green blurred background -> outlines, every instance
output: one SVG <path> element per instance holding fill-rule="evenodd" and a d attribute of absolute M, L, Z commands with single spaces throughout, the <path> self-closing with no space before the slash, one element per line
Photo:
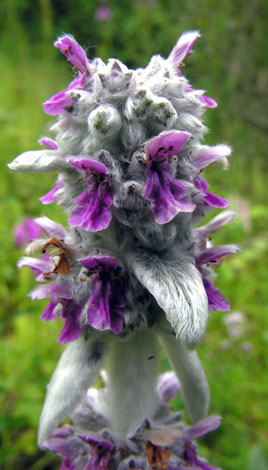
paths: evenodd
<path fill-rule="evenodd" d="M 65 224 L 66 218 L 55 204 L 43 207 L 38 199 L 54 186 L 54 175 L 16 175 L 7 169 L 5 165 L 23 151 L 39 148 L 37 141 L 41 135 L 47 135 L 53 119 L 43 113 L 41 103 L 53 94 L 65 88 L 73 76 L 71 67 L 51 44 L 61 32 L 71 33 L 86 48 L 89 57 L 117 57 L 130 67 L 145 66 L 152 54 L 159 53 L 166 57 L 181 33 L 187 30 L 199 29 L 203 36 L 195 45 L 195 54 L 187 58 L 184 72 L 194 87 L 203 89 L 220 103 L 218 108 L 206 111 L 205 122 L 210 130 L 206 138 L 208 144 L 227 142 L 234 148 L 229 171 L 225 172 L 216 165 L 206 171 L 211 191 L 230 199 L 230 208 L 237 211 L 237 219 L 213 238 L 214 243 L 238 243 L 243 250 L 240 254 L 230 258 L 218 269 L 218 286 L 231 302 L 232 310 L 244 313 L 244 321 L 234 329 L 224 325 L 224 313 L 212 312 L 206 336 L 199 349 L 211 388 L 211 412 L 222 414 L 223 420 L 221 428 L 203 440 L 201 453 L 213 464 L 226 470 L 264 470 L 268 468 L 268 384 L 267 380 L 268 312 L 267 264 L 268 256 L 268 180 L 267 138 L 268 124 L 268 64 L 267 59 L 268 5 L 266 0 L 235 1 L 195 0 L 110 0 L 108 5 L 112 18 L 101 21 L 96 13 L 101 4 L 94 0 L 2 0 L 0 6 L 0 104 L 2 179 L 1 187 L 0 304 L 1 325 L 0 400 L 0 431 L 1 435 L 0 468 L 6 470 L 51 470 L 59 467 L 59 461 L 51 455 L 36 450 L 36 432 L 46 386 L 62 349 L 56 342 L 61 326 L 55 322 L 44 324 L 39 317 L 46 303 L 29 301 L 27 294 L 35 284 L 28 269 L 17 271 L 16 262 L 23 253 L 14 247 L 13 227 L 27 216 L 34 217 L 43 214 Z M 182 408 L 181 398 L 174 400 L 174 407 Z"/>

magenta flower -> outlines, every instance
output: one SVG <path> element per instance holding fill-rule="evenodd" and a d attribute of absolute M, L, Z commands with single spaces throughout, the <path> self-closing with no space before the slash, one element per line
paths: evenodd
<path fill-rule="evenodd" d="M 180 212 L 192 212 L 196 206 L 191 202 L 187 193 L 188 189 L 188 185 L 172 177 L 170 164 L 172 160 L 172 157 L 176 156 L 191 136 L 185 132 L 173 131 L 164 133 L 148 142 L 145 147 L 145 152 L 147 157 L 146 164 L 146 170 L 147 180 L 142 192 L 143 196 L 150 201 L 153 214 L 157 223 L 162 224 L 168 223 Z"/>
<path fill-rule="evenodd" d="M 230 156 L 231 152 L 231 148 L 228 146 L 224 144 L 220 144 L 206 149 L 200 154 L 199 154 L 192 159 L 192 162 L 195 167 L 200 170 L 204 169 L 206 167 L 212 163 L 222 158 Z"/>
<path fill-rule="evenodd" d="M 111 468 L 111 464 L 113 459 L 113 455 L 115 448 L 112 443 L 96 433 L 90 433 L 85 436 L 81 435 L 78 436 L 81 440 L 91 446 L 90 456 L 90 460 L 89 460 L 85 470 L 108 470 Z"/>
<path fill-rule="evenodd" d="M 238 252 L 239 248 L 235 245 L 221 245 L 223 246 L 212 247 L 205 250 L 199 254 L 195 257 L 196 265 L 202 274 L 202 278 L 204 286 L 208 299 L 209 309 L 217 311 L 229 311 L 230 309 L 229 301 L 222 295 L 219 289 L 215 287 L 215 286 L 211 280 L 207 279 L 205 271 L 203 267 L 209 263 L 213 263 L 220 258 L 229 254 L 234 254 Z"/>
<path fill-rule="evenodd" d="M 50 148 L 52 150 L 57 150 L 58 148 L 57 142 L 52 139 L 47 137 L 42 137 L 44 138 L 39 139 L 39 143 L 44 146 Z"/>
<path fill-rule="evenodd" d="M 60 52 L 65 55 L 68 61 L 77 68 L 78 71 L 82 73 L 86 73 L 86 75 L 90 75 L 91 71 L 88 59 L 85 52 L 81 46 L 71 36 L 67 35 L 61 37 L 56 41 L 55 41 L 54 45 L 59 48 Z"/>
<path fill-rule="evenodd" d="M 193 52 L 192 49 L 196 41 L 200 36 L 199 32 L 198 31 L 194 31 L 192 32 L 188 32 L 183 34 L 179 39 L 177 43 L 173 49 L 168 59 L 175 67 L 179 68 L 183 63 L 184 58 L 191 54 Z M 179 75 L 181 75 L 180 71 L 178 71 Z"/>
<path fill-rule="evenodd" d="M 183 60 L 189 55 L 193 53 L 192 49 L 196 41 L 200 36 L 199 31 L 194 31 L 192 32 L 188 32 L 182 35 L 176 45 L 173 49 L 168 59 L 175 67 L 179 76 L 183 76 L 179 68 L 184 65 Z M 208 108 L 213 108 L 217 107 L 217 103 L 214 99 L 204 96 L 206 95 L 200 95 L 199 98 L 201 102 Z M 191 85 L 187 85 L 185 92 L 190 92 L 195 91 Z"/>
<path fill-rule="evenodd" d="M 112 189 L 107 178 L 108 171 L 105 165 L 97 161 L 88 159 L 87 157 L 82 158 L 76 157 L 71 157 L 67 161 L 77 169 L 86 173 L 87 187 L 85 191 L 75 198 L 76 205 L 68 221 L 69 224 L 74 227 L 79 226 L 88 231 L 96 232 L 107 228 L 111 221 L 112 215 L 110 208 L 113 202 L 113 194 Z"/>
<path fill-rule="evenodd" d="M 201 251 L 205 250 L 207 247 L 207 240 L 209 236 L 221 229 L 225 225 L 233 221 L 235 214 L 232 210 L 228 210 L 219 214 L 208 222 L 208 223 L 200 227 L 194 229 L 194 233 L 197 244 L 198 250 Z"/>
<path fill-rule="evenodd" d="M 59 454 L 64 459 L 61 465 L 60 470 L 75 470 L 76 467 L 75 462 L 77 455 L 84 453 L 87 455 L 87 445 L 82 442 L 77 436 L 74 436 L 71 427 L 67 426 L 64 426 L 55 430 L 51 435 L 50 439 L 46 442 L 45 447 L 55 453 Z"/>
<path fill-rule="evenodd" d="M 42 204 L 46 205 L 54 202 L 58 200 L 58 196 L 61 191 L 63 187 L 63 186 L 60 175 L 57 178 L 55 187 L 53 189 L 43 196 L 39 198 L 42 203 Z"/>
<path fill-rule="evenodd" d="M 209 185 L 201 176 L 197 176 L 199 177 L 195 178 L 194 183 L 197 189 L 199 189 L 204 195 L 203 199 L 203 203 L 210 206 L 220 208 L 226 208 L 229 204 L 228 200 L 216 195 L 209 192 L 208 189 Z"/>
<path fill-rule="evenodd" d="M 87 74 L 80 74 L 72 81 L 66 89 L 60 92 L 53 96 L 43 103 L 43 108 L 46 114 L 50 115 L 55 116 L 59 115 L 62 111 L 65 107 L 66 109 L 71 108 L 73 104 L 73 100 L 68 92 L 72 90 L 82 89 L 85 84 L 87 78 Z"/>
<path fill-rule="evenodd" d="M 112 19 L 113 15 L 112 10 L 106 5 L 101 5 L 103 6 L 99 6 L 95 12 L 95 14 L 94 16 L 96 21 L 101 22 L 108 22 Z"/>
<path fill-rule="evenodd" d="M 187 429 L 183 432 L 181 440 L 182 440 L 185 449 L 184 453 L 184 457 L 187 463 L 187 467 L 181 467 L 182 469 L 191 468 L 198 470 L 198 469 L 209 470 L 220 470 L 220 469 L 209 465 L 203 461 L 200 460 L 197 455 L 197 450 L 196 446 L 192 442 L 192 441 L 202 437 L 208 433 L 218 428 L 220 424 L 221 418 L 220 416 L 212 415 L 198 422 L 193 426 Z"/>
<path fill-rule="evenodd" d="M 61 113 L 64 108 L 72 107 L 73 101 L 69 93 L 71 90 L 83 88 L 87 80 L 91 73 L 89 62 L 83 49 L 71 36 L 63 36 L 54 43 L 66 57 L 68 61 L 74 65 L 78 71 L 78 75 L 69 85 L 66 89 L 48 99 L 47 101 L 42 104 L 45 112 L 50 115 L 57 115 Z"/>
<path fill-rule="evenodd" d="M 202 276 L 202 278 L 205 289 L 208 299 L 209 309 L 215 311 L 222 311 L 222 312 L 231 310 L 230 309 L 230 305 L 228 299 L 221 294 L 220 290 L 216 287 L 212 281 Z"/>
<path fill-rule="evenodd" d="M 91 326 L 99 330 L 111 330 L 117 334 L 121 332 L 123 328 L 123 309 L 126 305 L 126 299 L 124 291 L 124 283 L 123 279 L 120 275 L 121 268 L 119 267 L 115 258 L 109 257 L 99 257 L 91 257 L 81 260 L 82 265 L 88 269 L 90 274 L 92 274 L 92 293 L 86 304 L 88 316 L 88 321 Z"/>
<path fill-rule="evenodd" d="M 206 95 L 201 95 L 199 98 L 201 102 L 202 103 L 208 108 L 214 108 L 218 106 L 217 102 L 212 98 L 210 97 L 204 96 Z"/>
<path fill-rule="evenodd" d="M 42 233 L 42 231 L 36 222 L 31 218 L 26 218 L 22 223 L 16 226 L 14 232 L 14 236 L 15 242 L 18 248 L 21 248 L 35 239 L 41 237 Z"/>
<path fill-rule="evenodd" d="M 43 216 L 36 219 L 35 220 L 38 226 L 50 237 L 54 237 L 59 240 L 64 240 L 68 237 L 68 232 L 66 230 L 62 225 L 55 222 L 47 217 Z"/>
<path fill-rule="evenodd" d="M 173 371 L 172 371 L 161 374 L 158 379 L 156 388 L 159 399 L 160 402 L 163 403 L 167 402 L 176 396 L 179 392 L 181 387 L 178 379 L 176 375 Z"/>
<path fill-rule="evenodd" d="M 51 298 L 51 300 L 41 316 L 44 321 L 54 321 L 59 315 L 58 307 L 61 306 L 61 311 L 60 309 L 61 317 L 66 321 L 57 342 L 64 343 L 73 341 L 79 337 L 81 332 L 81 328 L 79 322 L 82 310 L 81 306 L 72 300 L 72 294 L 70 288 L 64 284 L 47 284 L 36 288 L 31 294 L 31 299 L 36 299 Z"/>
<path fill-rule="evenodd" d="M 42 282 L 46 280 L 44 275 L 53 271 L 54 267 L 54 264 L 48 259 L 40 259 L 32 257 L 24 257 L 18 262 L 17 267 L 19 268 L 26 267 L 30 267 L 33 271 L 35 275 L 38 282 Z"/>
<path fill-rule="evenodd" d="M 228 245 L 223 245 L 207 248 L 207 249 L 203 251 L 195 257 L 196 265 L 199 266 L 204 265 L 210 263 L 215 263 L 215 261 L 222 257 L 230 254 L 234 254 L 241 250 L 235 245 L 230 245 L 232 244 Z"/>

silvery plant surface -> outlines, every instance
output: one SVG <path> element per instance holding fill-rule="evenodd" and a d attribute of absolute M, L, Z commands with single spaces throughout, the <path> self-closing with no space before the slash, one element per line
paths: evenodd
<path fill-rule="evenodd" d="M 145 69 L 130 70 L 118 60 L 110 59 L 106 65 L 100 58 L 89 61 L 84 50 L 69 34 L 61 37 L 54 43 L 76 69 L 76 76 L 66 89 L 53 96 L 43 104 L 46 114 L 59 117 L 51 129 L 55 140 L 44 136 L 39 142 L 46 149 L 22 153 L 9 166 L 12 170 L 35 173 L 54 172 L 58 173 L 54 188 L 40 199 L 43 204 L 57 203 L 63 207 L 68 217 L 68 230 L 46 217 L 37 218 L 34 223 L 44 238 L 34 238 L 18 265 L 31 267 L 39 284 L 30 294 L 33 299 L 51 299 L 41 317 L 47 322 L 59 318 L 64 322 L 58 342 L 67 344 L 49 384 L 39 426 L 39 445 L 58 453 L 64 458 L 61 469 L 165 469 L 214 468 L 198 458 L 194 440 L 219 426 L 219 417 L 205 418 L 209 404 L 209 387 L 195 348 L 205 332 L 209 310 L 229 310 L 229 303 L 213 282 L 212 264 L 219 264 L 223 256 L 239 251 L 235 245 L 212 246 L 210 236 L 234 218 L 233 212 L 226 209 L 205 225 L 198 225 L 207 212 L 214 208 L 226 208 L 229 201 L 210 192 L 202 171 L 212 163 L 219 160 L 225 169 L 231 150 L 225 143 L 210 147 L 201 143 L 207 130 L 202 121 L 204 111 L 217 105 L 215 101 L 192 87 L 181 71 L 182 62 L 192 51 L 199 32 L 188 32 L 181 36 L 168 58 L 154 55 Z M 163 348 L 178 379 L 186 408 L 194 425 L 188 428 L 182 423 L 178 414 L 172 414 L 166 401 L 179 391 L 174 377 L 157 380 L 159 345 Z M 99 390 L 91 388 L 105 369 L 105 389 Z M 57 428 L 68 416 L 72 418 L 70 424 Z"/>

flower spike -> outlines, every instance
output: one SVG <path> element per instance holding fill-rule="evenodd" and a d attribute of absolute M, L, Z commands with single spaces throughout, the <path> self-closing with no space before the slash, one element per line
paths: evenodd
<path fill-rule="evenodd" d="M 227 200 L 210 192 L 202 171 L 215 161 L 226 162 L 232 150 L 225 143 L 211 147 L 202 143 L 207 129 L 202 121 L 203 112 L 217 105 L 216 101 L 193 87 L 182 73 L 183 62 L 193 51 L 194 44 L 200 36 L 199 31 L 190 31 L 181 36 L 167 60 L 156 54 L 146 67 L 132 71 L 117 59 L 110 59 L 106 65 L 100 58 L 89 61 L 84 50 L 71 35 L 63 34 L 54 44 L 74 67 L 76 75 L 67 87 L 47 100 L 43 105 L 45 113 L 60 117 L 51 129 L 56 138 L 44 137 L 38 142 L 47 149 L 22 153 L 8 167 L 19 172 L 57 172 L 55 187 L 39 198 L 44 205 L 54 202 L 63 207 L 68 219 L 67 229 L 45 217 L 30 220 L 17 230 L 17 242 L 20 246 L 28 236 L 25 256 L 19 262 L 18 267 L 30 267 L 39 285 L 30 294 L 33 299 L 50 299 L 41 317 L 45 321 L 63 321 L 58 343 L 68 344 L 49 383 L 39 426 L 38 441 L 40 446 L 60 455 L 63 459 L 61 470 L 159 470 L 195 469 L 218 470 L 199 458 L 195 441 L 220 426 L 219 416 L 207 417 L 210 395 L 207 379 L 195 349 L 204 335 L 210 310 L 229 310 L 229 303 L 212 281 L 213 271 L 227 255 L 236 253 L 239 249 L 236 245 L 213 246 L 211 236 L 234 218 L 233 211 L 224 211 L 200 227 L 199 223 L 210 210 L 227 208 Z M 188 426 L 183 422 L 181 413 L 172 411 L 168 401 L 180 392 L 190 419 L 195 424 Z M 173 370 L 158 378 L 159 342 Z M 104 387 L 92 388 L 100 375 L 103 381 Z M 60 426 L 68 416 L 71 420 Z"/>

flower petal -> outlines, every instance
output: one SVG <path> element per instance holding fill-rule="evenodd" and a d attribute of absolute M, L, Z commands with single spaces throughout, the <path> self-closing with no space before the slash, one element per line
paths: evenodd
<path fill-rule="evenodd" d="M 63 187 L 62 179 L 59 175 L 56 181 L 56 185 L 53 189 L 43 196 L 39 198 L 42 203 L 42 204 L 46 205 L 56 201 L 58 200 L 59 194 L 61 191 Z"/>
<path fill-rule="evenodd" d="M 209 148 L 200 154 L 194 157 L 192 160 L 193 165 L 198 169 L 202 169 L 221 158 L 230 156 L 231 152 L 231 148 L 228 146 L 224 144 L 220 144 Z"/>
<path fill-rule="evenodd" d="M 217 102 L 212 98 L 205 96 L 206 95 L 201 95 L 199 98 L 202 103 L 208 108 L 214 108 L 218 106 Z"/>
<path fill-rule="evenodd" d="M 94 170 L 98 172 L 99 173 L 107 174 L 108 172 L 106 166 L 102 163 L 96 160 L 89 159 L 88 157 L 84 157 L 82 156 L 78 157 L 72 156 L 67 159 L 68 164 L 69 163 L 77 169 L 81 171 L 90 172 L 90 170 Z"/>
<path fill-rule="evenodd" d="M 83 88 L 85 84 L 87 77 L 86 73 L 77 76 L 69 85 L 66 89 L 54 95 L 44 102 L 43 105 L 44 112 L 49 115 L 56 116 L 60 114 L 63 110 L 65 108 L 71 107 L 73 104 L 73 100 L 71 96 L 68 92 L 74 90 Z"/>
<path fill-rule="evenodd" d="M 70 299 L 72 298 L 72 294 L 70 289 L 67 285 L 63 284 L 48 284 L 40 286 L 39 286 L 33 290 L 30 294 L 31 298 L 34 300 L 35 299 L 52 298 L 59 298 Z"/>
<path fill-rule="evenodd" d="M 61 53 L 65 55 L 68 61 L 72 63 L 81 73 L 85 72 L 89 75 L 91 71 L 88 59 L 84 50 L 72 36 L 68 35 L 60 36 L 57 41 L 53 44 L 59 49 Z"/>
<path fill-rule="evenodd" d="M 148 157 L 154 159 L 157 155 L 161 156 L 170 157 L 178 154 L 179 152 L 192 135 L 186 132 L 176 131 L 167 132 L 163 133 L 156 137 L 150 140 L 145 146 L 145 152 Z"/>
<path fill-rule="evenodd" d="M 74 201 L 77 203 L 73 210 L 69 219 L 68 220 L 69 225 L 74 227 L 79 226 L 85 229 L 85 230 L 95 232 L 106 229 L 109 225 L 113 216 L 109 208 L 113 201 L 113 196 L 109 187 L 105 187 L 103 193 L 105 194 L 100 194 L 100 191 L 96 192 L 90 192 L 88 189 L 77 197 Z M 99 194 L 104 197 L 98 198 Z"/>
<path fill-rule="evenodd" d="M 118 264 L 115 258 L 111 257 L 101 256 L 93 256 L 95 257 L 90 257 L 83 259 L 80 260 L 81 264 L 86 268 L 89 270 L 93 270 L 99 266 L 99 265 L 103 265 L 105 268 L 110 269 L 116 269 L 118 265 Z"/>
<path fill-rule="evenodd" d="M 14 234 L 15 241 L 18 248 L 21 248 L 28 243 L 32 242 L 35 239 L 40 237 L 42 233 L 40 229 L 36 224 L 35 220 L 31 218 L 26 218 L 24 221 L 15 227 Z"/>
<path fill-rule="evenodd" d="M 41 216 L 43 217 L 36 218 L 35 221 L 39 227 L 41 227 L 50 237 L 54 237 L 59 240 L 65 240 L 68 234 L 64 227 L 45 216 Z"/>
<path fill-rule="evenodd" d="M 53 313 L 55 309 L 55 308 L 58 304 L 58 302 L 53 300 L 52 299 L 46 308 L 41 316 L 41 319 L 45 321 L 52 321 L 56 319 L 57 317 L 58 316 Z"/>
<path fill-rule="evenodd" d="M 184 443 L 192 442 L 192 441 L 202 437 L 207 434 L 213 431 L 219 427 L 221 422 L 221 417 L 217 415 L 211 415 L 199 421 L 193 426 L 188 428 L 184 431 L 182 435 L 182 439 Z"/>
<path fill-rule="evenodd" d="M 222 211 L 222 212 L 212 219 L 206 224 L 200 227 L 194 229 L 195 236 L 198 241 L 198 248 L 203 251 L 206 247 L 206 240 L 208 236 L 218 231 L 225 225 L 232 222 L 237 214 L 231 210 Z"/>
<path fill-rule="evenodd" d="M 209 248 L 202 252 L 198 255 L 195 257 L 196 263 L 197 266 L 201 266 L 205 264 L 213 262 L 219 258 L 230 254 L 234 254 L 240 251 L 239 247 L 237 245 L 233 245 L 229 244 L 230 245 L 222 245 Z"/>
<path fill-rule="evenodd" d="M 116 334 L 120 333 L 123 328 L 123 312 L 115 303 L 116 292 L 114 284 L 110 281 L 102 282 L 96 275 L 96 279 L 93 278 L 93 289 L 92 294 L 86 305 L 87 306 L 88 320 L 89 324 L 98 330 L 112 330 Z"/>
<path fill-rule="evenodd" d="M 78 435 L 79 438 L 83 441 L 92 446 L 99 446 L 103 447 L 108 450 L 112 450 L 114 447 L 114 445 L 109 441 L 105 439 L 100 435 L 96 433 L 92 432 L 90 432 L 85 435 Z"/>
<path fill-rule="evenodd" d="M 30 268 L 39 273 L 51 272 L 53 270 L 54 266 L 49 260 L 42 259 L 31 257 L 24 257 L 19 260 L 19 261 L 17 265 L 18 268 L 26 267 L 30 267 Z"/>
<path fill-rule="evenodd" d="M 183 61 L 185 57 L 192 53 L 192 49 L 196 40 L 200 37 L 200 33 L 197 31 L 192 31 L 188 32 L 185 32 L 179 39 L 177 43 L 173 49 L 168 59 L 170 61 L 176 66 L 179 67 L 180 65 Z"/>
<path fill-rule="evenodd" d="M 178 379 L 173 371 L 172 371 L 161 374 L 160 376 L 159 376 L 156 388 L 160 403 L 161 402 L 167 402 L 173 398 L 177 395 L 181 387 Z"/>
<path fill-rule="evenodd" d="M 200 176 L 199 176 L 195 178 L 194 183 L 197 189 L 198 189 L 204 194 L 203 199 L 203 203 L 212 207 L 225 208 L 228 206 L 229 202 L 225 199 L 219 196 L 213 194 L 208 191 L 208 187 L 209 187 L 208 183 Z"/>
<path fill-rule="evenodd" d="M 77 304 L 73 301 L 63 302 L 62 316 L 65 320 L 65 324 L 58 339 L 58 342 L 62 343 L 62 344 L 76 340 L 80 335 L 82 330 L 79 323 L 80 315 L 81 317 L 82 308 Z"/>
<path fill-rule="evenodd" d="M 206 292 L 208 298 L 209 310 L 218 311 L 230 311 L 230 305 L 228 299 L 223 296 L 218 288 L 216 288 L 212 281 L 204 277 L 203 276 L 203 281 Z"/>
<path fill-rule="evenodd" d="M 147 173 L 147 180 L 142 192 L 143 196 L 151 201 L 151 206 L 154 217 L 157 223 L 161 224 L 165 224 L 169 222 L 180 212 L 193 212 L 195 206 L 192 202 L 187 194 L 188 186 L 173 178 L 172 178 L 168 172 L 162 172 L 150 171 L 148 166 Z"/>
<path fill-rule="evenodd" d="M 57 142 L 52 139 L 47 137 L 42 137 L 44 138 L 39 139 L 39 143 L 42 145 L 47 147 L 53 150 L 57 150 L 58 148 Z"/>

